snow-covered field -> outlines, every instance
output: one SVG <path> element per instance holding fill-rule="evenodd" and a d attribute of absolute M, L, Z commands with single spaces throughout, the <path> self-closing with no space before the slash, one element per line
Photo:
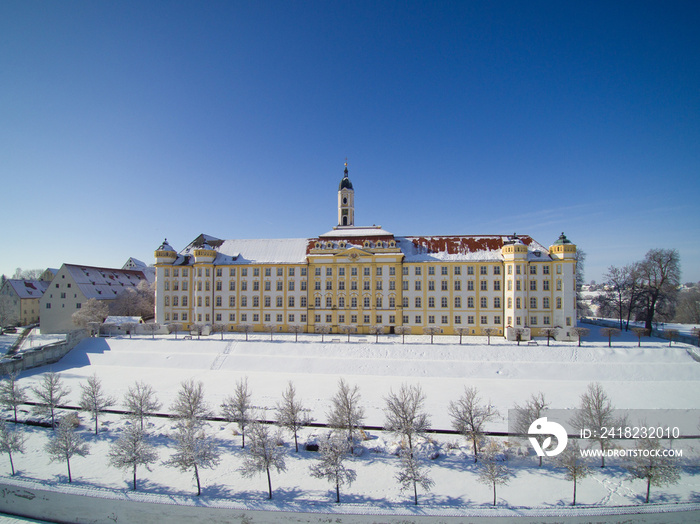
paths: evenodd
<path fill-rule="evenodd" d="M 499 339 L 466 338 L 461 347 L 455 338 L 437 338 L 433 346 L 427 337 L 407 337 L 405 346 L 398 337 L 354 337 L 350 343 L 332 336 L 321 343 L 318 336 L 301 335 L 297 344 L 292 336 L 254 334 L 247 343 L 240 334 L 191 340 L 157 337 L 86 339 L 53 368 L 71 389 L 70 403 L 77 406 L 81 382 L 96 373 L 107 392 L 120 398 L 136 379 L 152 384 L 166 411 L 183 379 L 202 380 L 209 405 L 216 410 L 238 379 L 247 376 L 256 406 L 273 409 L 290 379 L 317 422 L 325 422 L 329 403 L 340 377 L 360 387 L 367 425 L 384 425 L 383 396 L 405 383 L 423 386 L 433 429 L 452 429 L 447 404 L 461 395 L 465 386 L 476 386 L 484 400 L 490 400 L 504 416 L 487 429 L 507 430 L 506 410 L 526 400 L 531 393 L 543 392 L 554 408 L 575 408 L 590 381 L 601 382 L 616 408 L 700 408 L 700 364 L 687 353 L 690 346 L 643 338 L 641 349 L 629 334 L 613 340 L 613 349 L 592 330 L 593 335 L 579 347 L 574 343 L 553 342 L 549 348 L 542 339 L 535 345 L 518 345 Z M 451 511 L 490 507 L 492 489 L 477 482 L 478 468 L 470 458 L 471 448 L 456 435 L 438 435 L 421 445 L 425 456 L 438 454 L 436 459 L 424 459 L 435 484 L 431 492 L 419 494 L 421 504 Z M 350 465 L 357 471 L 357 481 L 342 491 L 343 503 L 383 509 L 412 504 L 411 494 L 400 492 L 394 477 L 398 463 L 395 436 L 374 430 Z M 498 488 L 498 505 L 512 507 L 562 508 L 571 503 L 572 485 L 550 459 L 539 469 L 536 458 L 523 443 L 520 453 L 516 447 L 508 463 L 515 473 L 509 484 Z M 236 425 L 213 421 L 208 427 L 224 454 L 217 469 L 202 471 L 203 500 L 222 499 L 255 505 L 267 497 L 266 478 L 244 479 L 238 471 L 242 461 L 239 436 L 233 434 Z M 117 415 L 104 415 L 99 437 L 91 435 L 88 415 L 82 415 L 81 435 L 91 444 L 91 455 L 72 459 L 73 484 L 89 489 L 104 488 L 126 493 L 130 487 L 130 474 L 108 466 L 107 451 L 124 423 Z M 301 509 L 333 502 L 334 493 L 325 481 L 309 477 L 308 469 L 318 454 L 306 451 L 294 452 L 293 443 L 286 434 L 287 471 L 272 476 L 276 504 Z M 139 470 L 139 490 L 168 500 L 197 493 L 192 476 L 160 464 L 172 451 L 172 420 L 152 417 L 148 427 L 162 459 L 150 471 Z M 578 483 L 578 504 L 615 506 L 642 504 L 643 481 L 628 481 L 621 463 L 611 458 L 605 470 L 595 467 L 592 475 Z M 43 450 L 51 431 L 28 427 L 27 453 L 14 458 L 21 479 L 55 483 L 67 482 L 65 463 L 50 463 Z M 680 483 L 652 490 L 652 502 L 700 503 L 700 472 L 695 458 L 698 441 L 674 442 L 688 452 Z M 26 371 L 19 379 L 22 386 L 36 385 L 48 367 Z M 302 442 L 325 431 L 311 428 L 304 430 Z M 261 418 L 274 419 L 274 410 L 260 410 Z M 9 474 L 9 463 L 0 462 L 0 473 Z"/>

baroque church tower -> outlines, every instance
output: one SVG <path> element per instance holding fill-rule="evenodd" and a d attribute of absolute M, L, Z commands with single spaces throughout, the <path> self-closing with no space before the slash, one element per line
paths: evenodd
<path fill-rule="evenodd" d="M 338 226 L 354 226 L 354 189 L 348 177 L 348 173 L 347 162 L 345 162 L 344 176 L 339 185 L 338 198 Z"/>

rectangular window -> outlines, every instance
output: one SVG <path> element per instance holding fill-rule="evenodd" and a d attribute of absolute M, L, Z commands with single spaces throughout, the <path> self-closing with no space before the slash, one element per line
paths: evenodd
<path fill-rule="evenodd" d="M 264 283 L 264 287 L 265 291 L 270 291 L 271 289 L 271 285 L 270 281 L 265 281 Z"/>
<path fill-rule="evenodd" d="M 422 306 L 422 301 L 421 297 L 415 297 L 414 301 L 415 303 L 415 308 L 421 308 Z"/>
<path fill-rule="evenodd" d="M 293 314 L 289 314 L 288 317 L 288 323 L 294 323 L 295 319 L 295 315 Z"/>
<path fill-rule="evenodd" d="M 474 297 L 471 297 L 471 296 L 467 298 L 467 307 L 470 308 L 474 308 Z"/>
<path fill-rule="evenodd" d="M 429 280 L 428 283 L 428 290 L 430 291 L 434 291 L 435 289 L 435 283 L 433 280 Z"/>
<path fill-rule="evenodd" d="M 448 267 L 446 266 L 441 266 L 441 275 L 448 275 Z"/>
<path fill-rule="evenodd" d="M 395 276 L 396 272 L 395 269 L 397 269 L 393 266 L 390 266 L 389 269 L 389 275 L 391 276 Z"/>
<path fill-rule="evenodd" d="M 368 267 L 364 267 L 363 271 L 363 275 L 366 276 L 370 276 L 370 268 Z"/>
<path fill-rule="evenodd" d="M 441 280 L 441 290 L 443 291 L 447 291 L 448 289 L 448 282 L 447 280 L 443 280 L 442 282 Z"/>
<path fill-rule="evenodd" d="M 441 318 L 441 323 L 444 324 L 448 324 L 448 316 L 446 315 L 442 315 Z"/>
<path fill-rule="evenodd" d="M 467 290 L 469 291 L 473 291 L 474 289 L 474 282 L 473 280 L 469 280 L 468 282 L 467 280 Z"/>
<path fill-rule="evenodd" d="M 474 275 L 474 266 L 468 266 L 467 269 L 467 274 L 470 275 Z"/>
<path fill-rule="evenodd" d="M 241 291 L 247 291 L 247 281 L 242 281 L 241 284 Z"/>
<path fill-rule="evenodd" d="M 292 280 L 291 279 L 288 283 L 288 291 L 294 291 L 295 289 L 295 282 Z"/>
<path fill-rule="evenodd" d="M 420 315 L 415 315 L 414 322 L 414 323 L 419 324 L 423 323 L 422 322 L 422 316 Z"/>
<path fill-rule="evenodd" d="M 382 267 L 380 266 L 376 268 L 376 275 L 378 276 L 382 276 Z"/>
<path fill-rule="evenodd" d="M 383 322 L 383 320 L 382 315 L 376 315 L 376 324 L 382 324 Z"/>
<path fill-rule="evenodd" d="M 550 317 L 548 316 L 544 316 L 543 319 L 543 324 L 546 325 L 550 325 Z"/>
<path fill-rule="evenodd" d="M 454 317 L 454 323 L 457 324 L 461 324 L 461 316 L 458 315 Z"/>
<path fill-rule="evenodd" d="M 259 322 L 259 314 L 253 314 L 253 322 Z"/>
<path fill-rule="evenodd" d="M 550 282 L 549 280 L 545 280 L 542 282 L 543 286 L 542 286 L 544 291 L 549 291 L 550 289 Z"/>
<path fill-rule="evenodd" d="M 301 284 L 301 291 L 306 291 L 307 289 L 307 283 L 306 281 L 302 281 Z"/>
<path fill-rule="evenodd" d="M 306 267 L 302 267 L 301 270 L 301 276 L 307 276 L 307 269 Z"/>
<path fill-rule="evenodd" d="M 352 267 L 351 270 L 351 276 L 357 276 L 358 274 L 358 268 L 356 267 Z"/>
<path fill-rule="evenodd" d="M 416 291 L 420 291 L 421 289 L 421 282 L 422 281 L 419 280 L 415 281 L 415 289 Z"/>
<path fill-rule="evenodd" d="M 448 297 L 441 297 L 441 307 L 443 308 L 447 308 L 448 306 Z"/>
<path fill-rule="evenodd" d="M 561 309 L 562 307 L 562 299 L 559 297 L 557 297 L 556 300 L 556 309 Z"/>
<path fill-rule="evenodd" d="M 484 309 L 488 307 L 487 304 L 487 297 L 481 297 L 480 300 L 480 307 Z"/>
<path fill-rule="evenodd" d="M 501 316 L 499 315 L 495 315 L 494 318 L 494 324 L 499 325 L 501 324 Z"/>
<path fill-rule="evenodd" d="M 365 324 L 369 324 L 370 322 L 370 315 L 363 315 L 363 323 Z"/>
<path fill-rule="evenodd" d="M 456 291 L 460 291 L 461 289 L 461 281 L 459 280 L 455 280 L 454 283 L 454 290 Z"/>
<path fill-rule="evenodd" d="M 357 315 L 353 314 L 352 316 L 351 314 L 351 322 L 352 324 L 356 324 L 357 322 Z"/>
<path fill-rule="evenodd" d="M 328 267 L 327 269 L 326 267 L 326 276 L 332 276 L 332 267 Z"/>
<path fill-rule="evenodd" d="M 501 281 L 499 280 L 495 280 L 493 283 L 493 287 L 494 291 L 500 291 L 501 289 Z"/>
<path fill-rule="evenodd" d="M 530 300 L 530 309 L 537 309 L 537 298 L 535 297 L 531 297 Z"/>
<path fill-rule="evenodd" d="M 288 276 L 292 277 L 295 276 L 295 268 L 291 267 L 293 268 L 288 268 Z"/>
<path fill-rule="evenodd" d="M 421 266 L 415 266 L 414 270 L 414 274 L 417 276 L 421 275 Z"/>
<path fill-rule="evenodd" d="M 461 275 L 461 266 L 455 266 L 454 269 L 454 275 Z"/>
<path fill-rule="evenodd" d="M 483 291 L 487 291 L 488 289 L 488 281 L 484 280 L 481 280 L 480 283 L 480 290 Z"/>
<path fill-rule="evenodd" d="M 409 316 L 405 315 L 403 315 L 402 318 L 402 322 L 404 325 L 409 323 Z"/>
<path fill-rule="evenodd" d="M 494 309 L 500 309 L 501 307 L 501 298 L 499 297 L 495 297 L 494 300 Z"/>
<path fill-rule="evenodd" d="M 550 273 L 550 266 L 548 265 L 546 265 L 542 267 L 542 274 L 547 275 L 551 274 Z"/>
<path fill-rule="evenodd" d="M 532 291 L 536 291 L 537 289 L 537 281 L 535 280 L 530 280 L 530 290 Z"/>
<path fill-rule="evenodd" d="M 480 275 L 487 275 L 488 273 L 488 267 L 486 266 L 480 266 Z"/>
<path fill-rule="evenodd" d="M 320 267 L 316 267 L 315 270 L 315 276 L 321 276 L 321 269 Z"/>
<path fill-rule="evenodd" d="M 339 267 L 338 270 L 338 276 L 345 276 L 345 268 L 343 267 Z"/>
<path fill-rule="evenodd" d="M 550 308 L 550 304 L 549 297 L 543 297 L 542 302 L 543 300 L 542 305 L 543 309 L 548 309 Z"/>
<path fill-rule="evenodd" d="M 494 266 L 493 269 L 493 274 L 496 275 L 500 275 L 501 273 L 501 267 L 499 266 Z"/>
<path fill-rule="evenodd" d="M 480 318 L 480 324 L 485 325 L 489 322 L 488 321 L 487 316 L 483 315 Z"/>
<path fill-rule="evenodd" d="M 428 318 L 428 323 L 430 324 L 434 324 L 435 322 L 435 316 L 433 315 L 429 315 Z"/>
<path fill-rule="evenodd" d="M 454 307 L 457 308 L 461 308 L 461 297 L 457 296 L 454 300 Z"/>
<path fill-rule="evenodd" d="M 435 298 L 433 297 L 429 297 L 428 300 L 428 307 L 430 308 L 434 308 L 435 306 Z"/>
<path fill-rule="evenodd" d="M 428 269 L 428 275 L 435 275 L 435 267 L 433 266 L 429 266 Z"/>
<path fill-rule="evenodd" d="M 530 325 L 533 326 L 537 325 L 537 316 L 531 316 L 530 321 Z"/>

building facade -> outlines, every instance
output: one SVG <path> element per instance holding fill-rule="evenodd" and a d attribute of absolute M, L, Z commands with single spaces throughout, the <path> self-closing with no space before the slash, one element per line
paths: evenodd
<path fill-rule="evenodd" d="M 156 323 L 179 324 L 188 330 L 195 324 L 217 325 L 226 330 L 284 331 L 288 330 L 371 333 L 380 328 L 385 333 L 394 333 L 404 325 L 413 335 L 431 331 L 444 334 L 541 336 L 545 328 L 559 328 L 557 338 L 570 338 L 570 329 L 576 325 L 575 275 L 576 247 L 563 234 L 548 249 L 526 235 L 413 236 L 396 236 L 379 226 L 359 227 L 354 225 L 354 192 L 346 167 L 338 192 L 338 225 L 328 232 L 313 238 L 291 239 L 223 240 L 202 234 L 178 253 L 165 241 L 156 251 Z"/>
<path fill-rule="evenodd" d="M 92 298 L 109 303 L 113 301 L 128 288 L 136 288 L 141 281 L 149 281 L 148 274 L 140 270 L 128 270 L 67 264 L 63 264 L 54 277 L 40 300 L 40 328 L 42 333 L 66 333 L 77 328 L 72 319 L 72 315 L 81 308 L 86 301 Z"/>
<path fill-rule="evenodd" d="M 43 280 L 7 279 L 0 290 L 0 296 L 4 300 L 3 307 L 8 309 L 4 312 L 2 320 L 4 327 L 12 325 L 28 326 L 39 322 L 40 306 L 40 300 L 50 283 Z"/>

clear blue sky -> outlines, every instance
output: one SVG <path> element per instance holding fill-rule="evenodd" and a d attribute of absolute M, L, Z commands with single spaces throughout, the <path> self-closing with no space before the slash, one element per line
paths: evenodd
<path fill-rule="evenodd" d="M 337 189 L 346 156 L 355 190 L 357 224 L 379 224 L 395 234 L 528 234 L 547 246 L 562 232 L 587 253 L 586 280 L 600 280 L 607 267 L 640 260 L 650 248 L 678 248 L 685 281 L 700 281 L 700 4 L 696 2 L 498 2 L 290 2 L 286 1 L 214 2 L 44 2 L 4 0 L 0 5 L 0 170 L 2 180 L 0 273 L 11 274 L 15 268 L 59 267 L 63 262 L 120 267 L 130 255 L 152 264 L 154 250 L 165 237 L 179 250 L 202 232 L 223 238 L 311 237 L 329 230 L 337 222 Z"/>

